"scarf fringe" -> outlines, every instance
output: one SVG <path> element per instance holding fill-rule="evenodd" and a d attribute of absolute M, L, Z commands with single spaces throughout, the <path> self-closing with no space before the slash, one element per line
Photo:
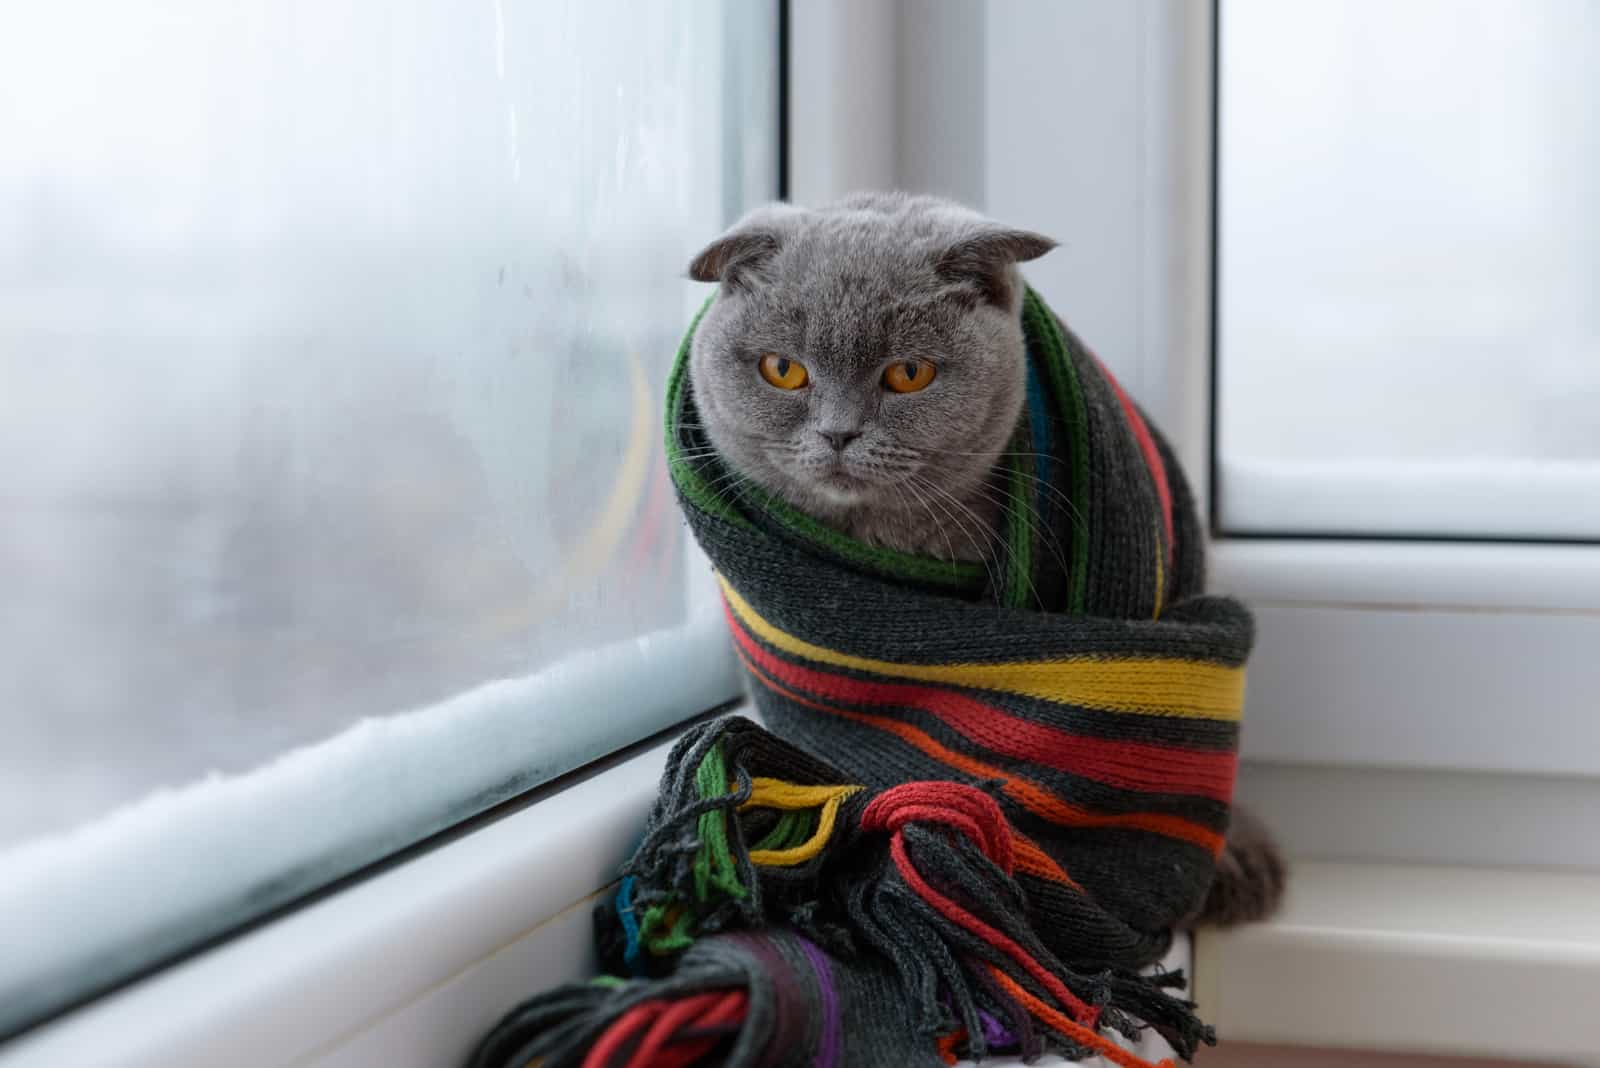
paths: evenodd
<path fill-rule="evenodd" d="M 1043 944 L 1029 921 L 1026 897 L 1012 878 L 1016 863 L 1011 830 L 994 798 L 977 788 L 945 781 L 906 783 L 878 794 L 863 812 L 862 831 L 889 833 L 887 866 L 875 885 L 859 886 L 851 897 L 851 916 L 876 951 L 892 961 L 915 1005 L 950 1004 L 966 1036 L 966 1054 L 979 1059 L 990 1052 L 992 1029 L 978 1023 L 981 1017 L 1024 1020 L 1056 1035 L 1055 1049 L 1075 1058 L 1095 1053 L 1128 1067 L 1147 1065 L 1100 1034 L 1103 1025 L 1135 1039 L 1144 1027 L 1154 1027 L 1187 1061 L 1202 1042 L 1214 1045 L 1214 1033 L 1195 1017 L 1193 1004 L 1167 992 L 1184 981 L 1177 973 L 1077 972 L 1056 958 Z M 947 1024 L 926 1019 L 935 1034 Z M 927 997 L 931 987 L 943 992 L 940 1000 Z"/>
<path fill-rule="evenodd" d="M 746 985 L 748 976 L 736 967 L 703 968 L 669 981 L 569 985 L 523 1003 L 501 1020 L 479 1045 L 468 1062 L 468 1068 L 520 1068 L 532 1064 L 544 1068 L 665 1068 L 703 1063 L 750 1063 L 757 1036 L 745 1033 L 750 1000 Z M 736 1052 L 743 1054 L 739 1062 L 731 1059 Z"/>
<path fill-rule="evenodd" d="M 640 1068 L 644 1065 L 762 1064 L 779 1014 L 749 1009 L 772 998 L 756 989 L 770 980 L 772 950 L 751 950 L 764 939 L 787 940 L 846 969 L 865 963 L 883 969 L 902 993 L 895 1007 L 932 1056 L 948 1059 L 1017 1051 L 1027 1060 L 1050 1051 L 1076 1058 L 1097 1054 L 1124 1068 L 1154 1068 L 1109 1039 L 1107 1030 L 1133 1037 L 1152 1027 L 1185 1059 L 1215 1036 L 1171 990 L 1184 982 L 1176 972 L 1076 971 L 1051 953 L 1030 924 L 1027 896 L 1014 878 L 1019 849 L 996 799 L 979 788 L 948 782 L 910 782 L 868 798 L 828 768 L 742 718 L 731 717 L 689 732 L 675 748 L 643 838 L 613 898 L 596 910 L 602 953 L 608 967 L 657 978 L 566 986 L 515 1008 L 480 1045 L 471 1068 L 519 1067 L 539 1057 L 543 1068 Z"/>

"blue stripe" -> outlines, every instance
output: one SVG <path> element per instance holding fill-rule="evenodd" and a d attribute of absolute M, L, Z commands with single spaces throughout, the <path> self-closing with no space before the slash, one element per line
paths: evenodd
<path fill-rule="evenodd" d="M 640 976 L 643 972 L 640 958 L 641 954 L 640 929 L 633 905 L 632 898 L 636 881 L 635 877 L 629 876 L 621 880 L 615 899 L 615 908 L 625 934 L 624 960 L 631 973 Z"/>
<path fill-rule="evenodd" d="M 1037 371 L 1037 359 L 1030 344 L 1029 350 L 1027 385 L 1027 404 L 1033 453 L 1034 471 L 1037 477 L 1038 513 L 1041 517 L 1049 515 L 1048 487 L 1051 481 L 1052 450 L 1049 413 L 1050 409 L 1046 388 Z"/>

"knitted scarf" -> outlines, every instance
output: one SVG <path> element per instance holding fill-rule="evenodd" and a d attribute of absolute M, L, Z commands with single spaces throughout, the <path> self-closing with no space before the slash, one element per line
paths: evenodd
<path fill-rule="evenodd" d="M 996 478 L 1006 495 L 1002 548 L 988 564 L 953 563 L 871 547 L 851 540 L 730 475 L 701 430 L 686 372 L 693 325 L 667 386 L 667 459 L 683 510 L 721 580 L 729 628 L 767 729 L 736 716 L 691 729 L 674 748 L 641 843 L 596 915 L 602 961 L 619 976 L 544 993 L 512 1011 L 478 1047 L 473 1066 L 620 1068 L 706 1064 L 737 1066 L 937 1065 L 994 1053 L 1100 1055 L 1128 1068 L 1146 1064 L 1106 1036 L 1154 1028 L 1186 1059 L 1212 1034 L 1172 990 L 1182 977 L 1142 971 L 1165 952 L 1172 928 L 1202 903 L 1228 822 L 1251 617 L 1236 601 L 1203 595 L 1202 537 L 1192 500 L 1168 446 L 1102 366 L 1030 289 L 1022 311 L 1030 367 L 1027 409 Z"/>

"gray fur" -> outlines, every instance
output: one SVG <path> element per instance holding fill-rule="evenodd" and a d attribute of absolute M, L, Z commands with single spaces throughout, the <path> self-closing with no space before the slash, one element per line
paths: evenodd
<path fill-rule="evenodd" d="M 988 556 L 999 507 L 988 482 L 1020 415 L 1025 397 L 1026 361 L 1019 311 L 1023 291 L 1015 264 L 1041 255 L 1055 245 L 1049 238 L 1000 225 L 947 200 L 898 194 L 861 194 L 817 210 L 778 204 L 754 211 L 693 259 L 689 276 L 723 286 L 695 334 L 689 372 L 696 403 L 710 440 L 738 473 L 831 526 L 867 543 L 946 558 L 982 559 Z M 896 395 L 880 384 L 885 366 L 905 359 L 933 362 L 937 377 L 923 392 Z M 811 378 L 806 388 L 788 393 L 770 385 L 759 374 L 758 361 L 767 352 L 802 362 Z"/>
<path fill-rule="evenodd" d="M 1232 927 L 1270 918 L 1280 907 L 1288 882 L 1288 865 L 1270 830 L 1249 808 L 1235 804 L 1223 851 L 1218 860 L 1213 882 L 1199 911 L 1188 926 Z"/>

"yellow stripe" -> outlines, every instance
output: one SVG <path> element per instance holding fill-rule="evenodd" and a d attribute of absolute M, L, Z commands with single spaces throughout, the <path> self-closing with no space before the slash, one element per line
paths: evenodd
<path fill-rule="evenodd" d="M 727 581 L 718 576 L 729 605 L 751 631 L 784 652 L 813 661 L 894 678 L 968 686 L 1109 711 L 1236 721 L 1242 717 L 1244 669 L 1176 658 L 1107 658 L 1093 657 L 989 663 L 914 664 L 885 661 L 850 655 L 810 643 L 780 630 L 759 615 Z"/>
<path fill-rule="evenodd" d="M 818 855 L 831 837 L 841 802 L 863 788 L 857 785 L 829 786 L 803 786 L 769 778 L 752 778 L 752 794 L 740 807 L 741 811 L 753 807 L 764 807 L 786 810 L 820 809 L 818 825 L 811 837 L 799 845 L 781 850 L 751 850 L 748 858 L 757 866 L 794 866 L 805 862 Z"/>
<path fill-rule="evenodd" d="M 1155 589 L 1153 619 L 1159 619 L 1163 609 L 1163 599 L 1165 578 L 1163 558 L 1167 550 L 1162 535 L 1162 527 L 1158 521 L 1155 538 Z"/>
<path fill-rule="evenodd" d="M 771 778 L 757 776 L 751 778 L 752 791 L 750 797 L 739 806 L 740 811 L 757 807 L 771 808 L 786 811 L 796 811 L 819 807 L 831 801 L 840 801 L 860 791 L 863 787 L 859 785 L 802 785 Z"/>

